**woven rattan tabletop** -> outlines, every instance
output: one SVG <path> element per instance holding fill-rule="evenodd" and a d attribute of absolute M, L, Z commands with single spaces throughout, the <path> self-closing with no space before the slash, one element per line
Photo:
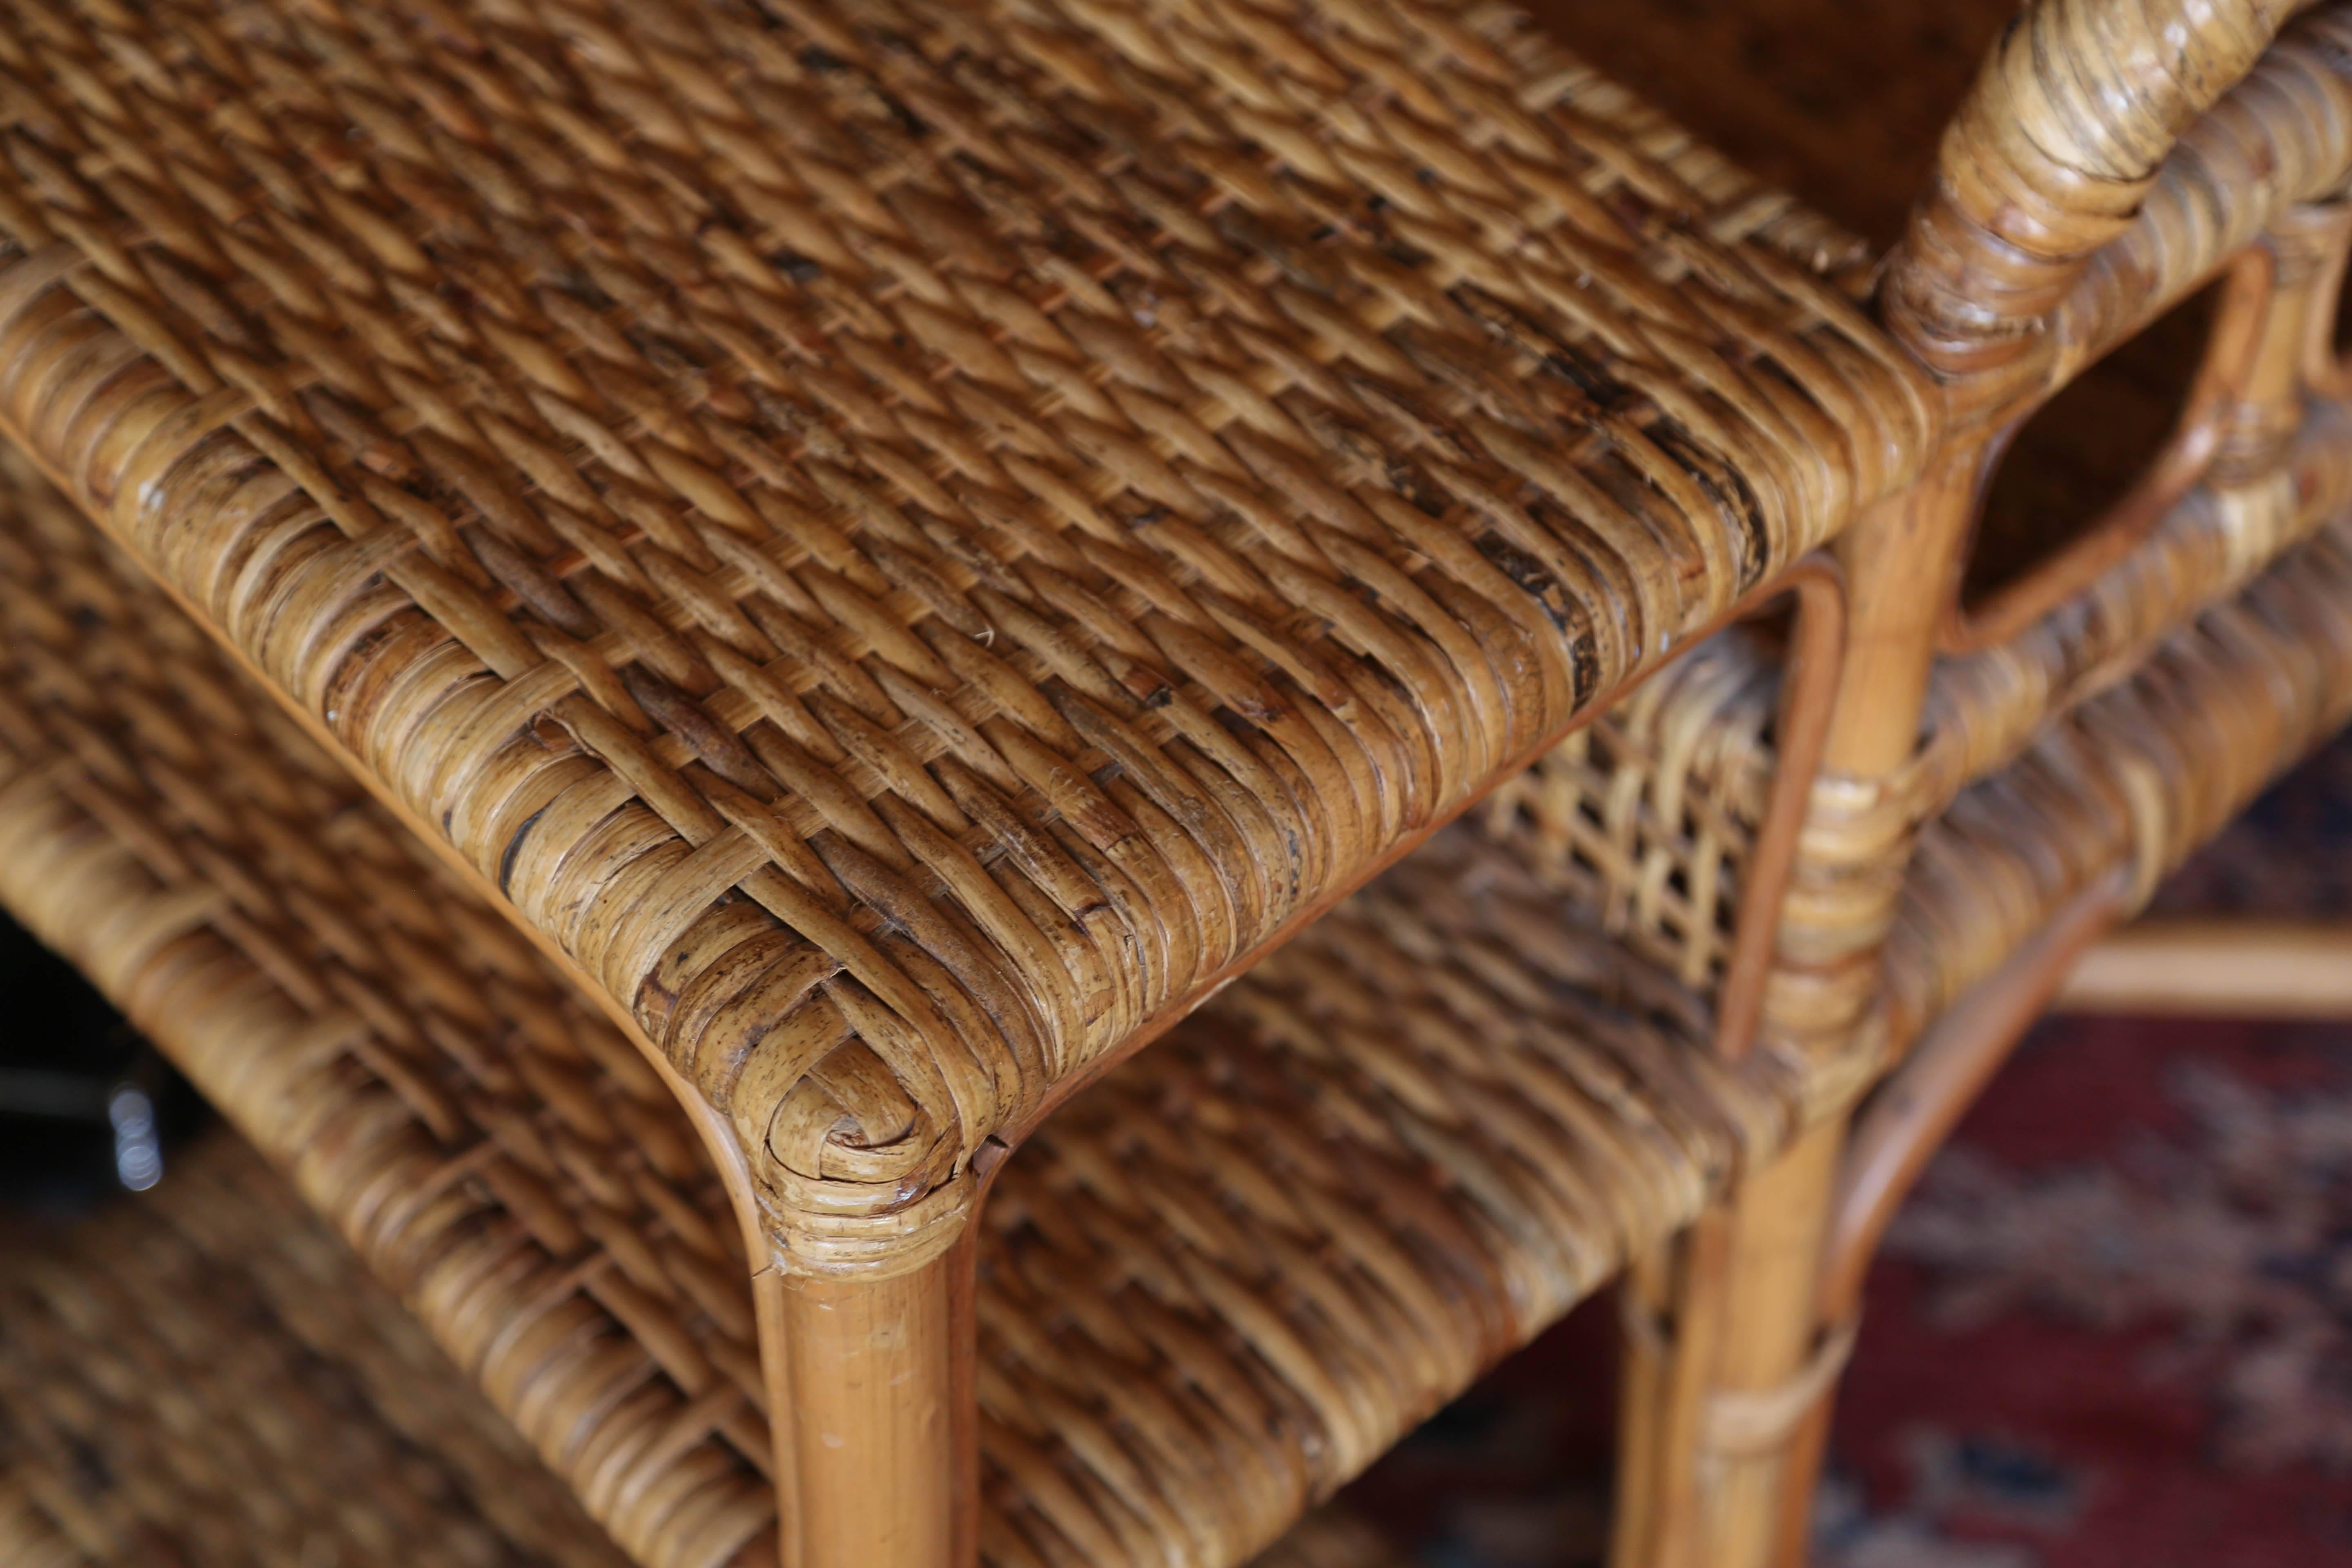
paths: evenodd
<path fill-rule="evenodd" d="M 971 1163 L 1449 816 L 1907 475 L 1925 443 L 1927 399 L 1851 301 L 1855 247 L 1657 121 L 1498 6 L 1362 4 L 887 3 L 310 5 L 42 1 L 0 17 L 0 419 L 85 508 L 586 981 L 729 1128 L 789 1269 L 910 1269 L 950 1242 L 971 1202 Z"/>

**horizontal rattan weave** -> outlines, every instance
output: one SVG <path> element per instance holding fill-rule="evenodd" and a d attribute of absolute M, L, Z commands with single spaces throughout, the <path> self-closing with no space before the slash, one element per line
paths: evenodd
<path fill-rule="evenodd" d="M 2009 767 L 1968 788 L 1922 838 L 1911 867 L 1911 892 L 1888 946 L 1895 1039 L 1907 1039 L 2052 917 L 2064 900 L 2105 874 L 2126 877 L 2125 910 L 2135 910 L 2155 893 L 2159 879 L 2225 826 L 2288 763 L 2352 721 L 2352 516 L 2340 516 L 2239 593 L 2170 634 L 2132 679 L 2082 704 Z"/>
<path fill-rule="evenodd" d="M 982 1220 L 980 1380 L 987 1557 L 995 1563 L 1239 1563 L 1620 1266 L 1630 1248 L 1664 1236 L 1788 1132 L 1795 1086 L 1768 1054 L 1736 1075 L 1716 1064 L 1695 994 L 1571 920 L 1505 858 L 1455 829 L 1311 929 L 1146 1053 L 1082 1094 L 1010 1162 Z M 765 1424 L 740 1246 L 686 1122 L 626 1046 L 209 650 L 204 639 L 52 493 L 27 486 L 0 525 L 0 900 L 88 972 L 354 1243 L 635 1556 L 665 1568 L 769 1560 Z"/>
<path fill-rule="evenodd" d="M 221 1568 L 318 1568 L 319 1563 L 415 1563 L 425 1568 L 593 1568 L 626 1562 L 402 1309 L 246 1145 L 215 1130 L 171 1157 L 160 1189 L 82 1218 L 0 1228 L 0 1562 L 11 1568 L 100 1568 L 100 1564 L 183 1563 Z M 1402 1561 L 1363 1523 L 1328 1510 L 1301 1523 L 1253 1568 L 1390 1568 Z"/>
<path fill-rule="evenodd" d="M 788 4 L 163 5 L 142 13 L 45 0 L 0 18 L 0 419 L 97 518 L 564 952 L 732 1123 L 793 1269 L 908 1268 L 950 1242 L 969 1203 L 965 1159 L 1448 813 L 1914 468 L 1927 436 L 1924 385 L 1844 291 L 1855 251 L 1555 50 L 1506 6 L 1399 1 L 1156 6 L 1106 0 L 793 0 Z"/>

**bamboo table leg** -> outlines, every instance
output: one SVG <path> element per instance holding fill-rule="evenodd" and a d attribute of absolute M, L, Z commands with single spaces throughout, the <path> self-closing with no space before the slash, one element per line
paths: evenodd
<path fill-rule="evenodd" d="M 1625 1358 L 1620 1395 L 1619 1464 L 1609 1561 L 1618 1568 L 1650 1568 L 1693 1560 L 1699 1504 L 1696 1468 L 1687 1460 L 1699 1450 L 1698 1426 L 1712 1372 L 1706 1357 L 1681 1353 L 1687 1346 L 1714 1343 L 1731 1228 L 1728 1213 L 1719 1207 L 1701 1216 L 1685 1234 L 1637 1260 L 1620 1287 L 1625 1332 Z"/>
<path fill-rule="evenodd" d="M 780 1276 L 772 1282 L 783 1353 L 767 1358 L 783 1524 L 782 1568 L 945 1568 L 972 1561 L 968 1509 L 960 1508 L 975 1436 L 967 1405 L 971 1338 L 969 1240 L 910 1273 L 880 1279 Z"/>
<path fill-rule="evenodd" d="M 1621 1522 L 1613 1546 L 1615 1568 L 1764 1568 L 1788 1531 L 1789 1499 L 1810 1496 L 1817 1451 L 1801 1442 L 1806 1407 L 1833 1384 L 1841 1337 L 1823 1334 L 1817 1293 L 1844 1130 L 1843 1118 L 1827 1119 L 1745 1184 L 1722 1222 L 1719 1247 L 1694 1236 L 1663 1313 L 1663 1348 L 1637 1349 L 1628 1363 L 1626 1446 L 1619 1486 Z M 1822 764 L 1849 782 L 1888 778 L 1912 755 L 1934 652 L 1935 619 L 1920 611 L 1948 595 L 1986 450 L 1981 438 L 1956 442 L 1912 489 L 1875 509 L 1839 542 L 1848 586 L 1846 633 Z M 1835 963 L 1869 974 L 1893 911 L 1894 881 L 1864 878 L 1818 916 L 1835 930 L 1789 932 L 1799 951 L 1838 953 Z M 1875 992 L 1866 984 L 1850 991 L 1851 1015 L 1813 1020 L 1806 1044 L 1831 1052 L 1846 1046 Z M 1837 885 L 1837 865 L 1817 868 Z"/>
<path fill-rule="evenodd" d="M 1628 1281 L 1631 1346 L 1622 1398 L 1618 1513 L 1612 1550 L 1613 1568 L 1762 1568 L 1777 1533 L 1784 1452 L 1769 1414 L 1760 1427 L 1746 1413 L 1779 1402 L 1782 1391 L 1803 1379 L 1814 1354 L 1815 1296 L 1830 1194 L 1843 1138 L 1841 1124 L 1820 1125 L 1743 1186 L 1738 1198 L 1693 1226 L 1668 1274 Z M 1654 1298 L 1670 1297 L 1670 1312 Z"/>
<path fill-rule="evenodd" d="M 1723 1415 L 1756 1402 L 1770 1405 L 1804 1376 L 1816 1353 L 1816 1283 L 1844 1128 L 1832 1122 L 1816 1129 L 1745 1189 L 1734 1220 L 1717 1352 L 1698 1463 L 1703 1467 L 1705 1553 L 1692 1568 L 1763 1568 L 1779 1531 L 1776 1510 L 1786 1488 L 1801 1478 L 1782 1478 L 1792 1453 L 1784 1441 L 1788 1423 L 1767 1415 L 1752 1435 L 1726 1432 Z"/>
<path fill-rule="evenodd" d="M 1858 1117 L 1835 1189 L 1822 1252 L 1818 1311 L 1822 1321 L 1849 1334 L 1858 1315 L 1864 1275 L 1886 1227 L 1926 1164 L 2043 1010 L 2076 957 L 2115 918 L 2128 898 L 2130 877 L 2120 871 L 2089 885 L 2034 939 L 1969 993 L 1937 1023 Z M 1801 1568 L 1807 1560 L 1815 1480 L 1824 1457 L 1832 1404 L 1826 1396 L 1813 1405 L 1790 1446 L 1779 1512 L 1778 1538 L 1769 1560 L 1774 1568 Z"/>

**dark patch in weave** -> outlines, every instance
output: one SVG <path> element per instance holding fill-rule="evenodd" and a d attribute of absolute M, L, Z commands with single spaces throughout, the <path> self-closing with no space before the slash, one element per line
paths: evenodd
<path fill-rule="evenodd" d="M 510 878 L 522 847 L 529 835 L 549 808 L 544 805 L 520 824 L 500 855 L 498 883 L 501 894 L 510 897 Z"/>
<path fill-rule="evenodd" d="M 1499 533 L 1490 530 L 1475 538 L 1475 548 L 1542 606 L 1549 618 L 1563 634 L 1570 632 L 1574 622 L 1582 618 L 1557 579 L 1535 558 Z"/>
<path fill-rule="evenodd" d="M 1542 363 L 1549 372 L 1570 383 L 1597 406 L 1609 411 L 1621 411 L 1633 401 L 1635 394 L 1608 373 L 1597 359 L 1564 343 L 1543 355 Z"/>
<path fill-rule="evenodd" d="M 1759 581 L 1765 569 L 1769 533 L 1759 498 L 1745 476 L 1734 466 L 1725 462 L 1675 420 L 1662 416 L 1645 431 L 1653 442 L 1692 478 L 1733 526 L 1741 551 L 1737 572 L 1739 587 L 1745 588 Z"/>

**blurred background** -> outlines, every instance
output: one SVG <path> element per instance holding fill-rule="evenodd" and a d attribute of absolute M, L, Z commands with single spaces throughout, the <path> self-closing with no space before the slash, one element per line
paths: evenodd
<path fill-rule="evenodd" d="M 1817 1561 L 1839 1568 L 2352 1568 L 2352 1027 L 2074 1016 L 2041 1026 L 1924 1181 L 1874 1274 L 1861 1342 L 1841 1400 Z M 1733 158 L 1883 247 L 1896 237 L 1945 121 L 2015 0 L 1532 0 L 1561 40 Z M 1612 1424 L 1613 1304 L 1601 1299 L 1516 1358 L 1350 1489 L 1350 1501 L 1431 1568 L 1572 1568 L 1601 1560 Z M 10 927 L 0 930 L 1 1216 L 86 1207 L 152 1179 L 158 1152 L 204 1111 L 72 972 Z M 2084 516 L 2123 488 L 2169 427 L 2199 337 L 2194 302 L 2035 423 L 2030 475 L 1994 495 L 1987 528 L 2031 535 L 2036 516 Z M 2352 743 L 2339 742 L 2305 765 L 2167 889 L 2164 911 L 2352 916 Z"/>

